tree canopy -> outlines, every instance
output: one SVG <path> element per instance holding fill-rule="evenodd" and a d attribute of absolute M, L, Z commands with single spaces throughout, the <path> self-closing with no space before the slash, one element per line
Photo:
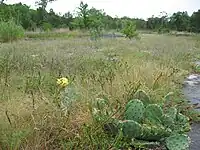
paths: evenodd
<path fill-rule="evenodd" d="M 83 29 L 96 28 L 103 28 L 106 30 L 122 30 L 124 25 L 124 21 L 128 21 L 127 20 L 135 22 L 137 29 L 152 30 L 158 30 L 165 29 L 181 31 L 200 32 L 200 10 L 196 11 L 190 17 L 186 11 L 182 12 L 181 11 L 173 13 L 170 17 L 165 12 L 161 12 L 161 15 L 158 17 L 149 17 L 146 21 L 142 19 L 125 17 L 120 18 L 116 17 L 112 17 L 107 14 L 102 10 L 100 10 L 93 8 L 89 8 L 87 3 L 81 2 L 77 9 L 76 14 L 73 15 L 71 12 L 66 12 L 64 15 L 56 14 L 52 8 L 48 13 L 46 9 L 47 4 L 56 0 L 38 0 L 36 3 L 38 7 L 36 10 L 31 9 L 30 7 L 22 3 L 12 4 L 9 5 L 4 3 L 6 0 L 0 0 L 0 20 L 3 21 L 14 20 L 17 24 L 21 24 L 25 30 L 33 30 L 37 28 L 41 28 L 44 24 L 48 24 L 54 28 L 65 28 L 74 29 L 78 28 Z"/>

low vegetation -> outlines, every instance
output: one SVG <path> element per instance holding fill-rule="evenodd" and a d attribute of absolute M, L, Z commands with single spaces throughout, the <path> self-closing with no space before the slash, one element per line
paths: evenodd
<path fill-rule="evenodd" d="M 185 99 L 181 91 L 184 77 L 193 71 L 199 74 L 199 65 L 194 66 L 192 63 L 200 58 L 199 52 L 200 48 L 198 35 L 188 33 L 181 36 L 170 34 L 171 30 L 198 32 L 198 22 L 199 10 L 189 17 L 186 12 L 173 14 L 170 18 L 165 14 L 160 18 L 150 18 L 146 21 L 128 18 L 113 18 L 107 15 L 103 11 L 93 8 L 89 9 L 87 4 L 81 3 L 77 10 L 77 17 L 73 17 L 70 13 L 60 16 L 55 14 L 52 9 L 48 14 L 46 8 L 47 4 L 55 0 L 42 0 L 37 2 L 39 9 L 33 10 L 23 4 L 7 5 L 1 1 L 0 8 L 1 21 L 0 26 L 0 38 L 1 42 L 0 53 L 0 149 L 89 149 L 161 149 L 178 150 L 188 148 L 190 141 L 188 134 L 191 122 L 200 121 L 200 114 L 194 110 L 194 106 L 189 104 Z M 148 30 L 139 33 L 140 28 Z M 121 33 L 118 37 L 114 33 Z M 108 29 L 112 34 L 108 34 Z M 139 40 L 130 40 L 134 38 Z"/>
<path fill-rule="evenodd" d="M 169 120 L 169 131 L 166 136 L 162 136 L 166 141 L 164 145 L 162 140 L 150 141 L 149 138 L 154 136 L 149 135 L 148 138 L 139 138 L 142 133 L 138 131 L 138 136 L 131 140 L 125 136 L 126 131 L 113 134 L 110 126 L 117 120 L 124 120 L 127 112 L 125 107 L 135 99 L 136 92 L 142 90 L 147 92 L 149 100 L 143 100 L 143 98 L 136 98 L 143 101 L 145 108 L 148 105 L 155 105 L 156 109 L 164 108 L 159 116 L 164 116 L 168 114 L 164 109 L 173 106 L 177 108 L 172 109 L 187 116 L 191 120 L 197 120 L 198 116 L 184 99 L 181 93 L 181 86 L 184 76 L 189 73 L 193 59 L 199 57 L 196 52 L 200 50 L 195 40 L 191 37 L 180 37 L 151 34 L 141 34 L 141 40 L 133 41 L 124 38 L 114 39 L 103 39 L 94 43 L 86 37 L 76 37 L 65 39 L 60 38 L 50 39 L 21 41 L 10 43 L 3 43 L 0 49 L 1 57 L 0 75 L 1 79 L 0 86 L 1 97 L 0 108 L 0 141 L 2 149 L 54 149 L 58 148 L 63 149 L 99 149 L 124 148 L 161 147 L 174 144 L 167 144 L 174 140 L 177 142 L 176 137 L 170 133 L 178 129 L 184 129 L 184 126 L 178 128 L 179 122 L 176 120 Z M 148 117 L 142 116 L 142 121 L 137 121 L 140 126 L 154 129 L 153 126 L 156 125 L 160 127 L 159 134 L 162 134 L 163 123 L 158 124 L 152 119 L 148 122 Z M 164 97 L 170 92 L 173 92 L 173 99 L 169 105 L 162 105 Z M 182 130 L 176 132 L 178 137 L 183 138 L 183 146 L 188 144 L 185 135 L 189 131 Z M 170 121 L 177 122 L 174 126 L 170 126 Z M 184 125 L 188 125 L 188 121 Z"/>
<path fill-rule="evenodd" d="M 10 42 L 24 38 L 25 31 L 24 30 L 22 26 L 20 25 L 15 24 L 15 22 L 13 21 L 9 21 L 7 22 L 0 22 L 0 41 L 3 42 Z"/>
<path fill-rule="evenodd" d="M 136 24 L 134 22 L 128 21 L 127 21 L 123 29 L 122 28 L 122 32 L 126 37 L 127 38 L 131 39 L 134 38 L 138 38 L 139 37 L 137 32 L 136 29 Z"/>
<path fill-rule="evenodd" d="M 189 148 L 190 140 L 187 134 L 191 129 L 189 121 L 189 118 L 179 112 L 182 110 L 178 110 L 175 105 L 174 107 L 172 104 L 174 100 L 171 93 L 170 93 L 164 97 L 160 104 L 151 104 L 151 101 L 148 96 L 144 91 L 137 91 L 133 97 L 133 99 L 128 102 L 125 108 L 124 114 L 121 118 L 125 120 L 119 120 L 115 118 L 110 119 L 110 123 L 106 125 L 108 129 L 109 134 L 122 135 L 117 142 L 126 138 L 126 142 L 129 146 L 133 144 L 132 146 L 138 148 L 143 148 L 141 147 L 136 147 L 134 142 L 130 141 L 133 139 L 137 140 L 141 140 L 141 146 L 142 144 L 142 140 L 147 142 L 142 146 L 147 149 L 148 145 L 154 146 L 159 145 L 155 142 L 163 142 L 169 150 L 181 149 L 185 149 Z M 113 114 L 109 111 L 113 109 L 107 109 L 106 105 L 105 100 L 98 100 L 99 105 L 96 109 L 94 106 L 94 114 L 98 119 L 98 121 L 103 118 L 110 117 L 108 114 Z M 146 141 L 152 141 L 149 143 Z M 119 143 L 115 143 L 115 147 L 116 145 Z"/>

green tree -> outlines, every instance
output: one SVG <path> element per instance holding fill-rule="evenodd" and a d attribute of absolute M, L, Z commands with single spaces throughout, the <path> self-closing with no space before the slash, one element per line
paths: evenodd
<path fill-rule="evenodd" d="M 170 24 L 172 29 L 179 31 L 188 31 L 190 28 L 190 18 L 187 12 L 179 12 L 181 11 L 178 12 L 173 14 L 170 18 Z"/>
<path fill-rule="evenodd" d="M 40 1 L 36 1 L 36 5 L 37 5 L 43 9 L 44 10 L 45 10 L 48 4 L 49 3 L 57 0 L 38 0 Z"/>
<path fill-rule="evenodd" d="M 78 9 L 78 13 L 77 11 L 80 20 L 76 22 L 79 23 L 79 27 L 81 28 L 88 29 L 89 25 L 89 13 L 88 4 L 87 3 L 85 4 L 81 1 L 79 6 Z"/>
<path fill-rule="evenodd" d="M 102 10 L 98 10 L 94 8 L 91 8 L 88 12 L 88 27 L 90 30 L 91 36 L 96 39 L 100 37 L 102 33 L 103 27 L 103 17 L 105 14 Z"/>
<path fill-rule="evenodd" d="M 104 14 L 102 20 L 104 27 L 104 29 L 109 30 L 110 29 L 114 29 L 112 26 L 113 22 L 114 22 L 112 17 L 108 15 Z"/>
<path fill-rule="evenodd" d="M 50 3 L 54 1 L 57 1 L 55 0 L 38 0 L 40 1 L 36 1 L 35 4 L 40 7 L 39 8 L 38 10 L 40 15 L 40 25 L 44 23 L 45 22 L 47 22 L 47 15 L 46 8 L 49 2 Z"/>
<path fill-rule="evenodd" d="M 160 28 L 161 24 L 161 18 L 152 16 L 153 17 L 148 18 L 147 23 L 147 28 L 151 30 L 158 30 Z"/>
<path fill-rule="evenodd" d="M 63 20 L 63 18 L 57 15 L 56 14 L 53 10 L 54 9 L 50 9 L 49 13 L 47 13 L 47 17 L 45 21 L 47 23 L 51 24 L 53 28 L 57 28 L 61 27 L 61 26 L 63 23 L 62 18 Z"/>
<path fill-rule="evenodd" d="M 191 30 L 194 32 L 198 32 L 199 34 L 200 30 L 200 8 L 198 11 L 193 13 L 191 17 L 191 21 L 190 19 L 191 23 Z"/>
<path fill-rule="evenodd" d="M 61 17 L 65 19 L 63 19 L 63 24 L 68 27 L 69 27 L 70 31 L 71 29 L 72 31 L 73 27 L 72 23 L 74 19 L 72 14 L 69 12 L 66 13 Z"/>
<path fill-rule="evenodd" d="M 64 27 L 68 27 L 73 18 L 69 18 L 58 15 L 51 9 L 49 13 L 41 7 L 37 8 L 37 10 L 34 10 L 32 9 L 28 6 L 24 4 L 20 3 L 7 5 L 8 4 L 2 3 L 4 4 L 0 4 L 0 21 L 4 21 L 6 22 L 10 20 L 12 20 L 17 24 L 18 24 L 22 25 L 24 29 L 29 30 L 34 30 L 39 27 L 42 27 L 44 23 L 45 24 L 49 23 L 54 28 Z"/>
<path fill-rule="evenodd" d="M 15 4 L 14 7 L 14 11 L 16 14 L 17 22 L 22 25 L 24 29 L 28 29 L 31 25 L 32 19 L 31 21 L 30 7 L 24 4 L 24 5 L 21 3 L 17 3 L 19 4 Z"/>
<path fill-rule="evenodd" d="M 39 7 L 35 10 L 31 9 L 30 7 L 26 5 L 21 3 L 15 4 L 9 4 L 11 5 L 5 4 L 6 0 L 0 0 L 0 21 L 6 21 L 13 20 L 17 25 L 22 25 L 24 29 L 29 30 L 33 30 L 41 27 L 48 24 L 54 28 L 67 27 L 71 29 L 76 28 L 99 31 L 103 28 L 107 30 L 114 30 L 121 31 L 125 25 L 127 20 L 135 22 L 137 29 L 147 29 L 162 32 L 169 28 L 170 30 L 185 31 L 200 32 L 200 10 L 194 13 L 190 16 L 185 12 L 177 12 L 173 14 L 170 18 L 165 12 L 161 12 L 160 16 L 156 17 L 152 16 L 147 21 L 140 19 L 136 18 L 122 17 L 123 18 L 116 17 L 112 17 L 105 14 L 102 10 L 98 10 L 94 8 L 89 9 L 88 4 L 81 2 L 78 8 L 77 13 L 77 17 L 74 17 L 69 11 L 63 15 L 55 13 L 52 8 L 49 13 L 46 10 L 47 4 L 57 0 L 37 0 L 36 4 Z"/>
<path fill-rule="evenodd" d="M 136 31 L 136 23 L 133 21 L 128 20 L 125 22 L 124 29 L 123 27 L 122 32 L 126 37 L 127 38 L 131 39 L 135 37 L 136 38 L 138 38 L 138 33 Z"/>
<path fill-rule="evenodd" d="M 136 23 L 137 30 L 138 29 L 146 29 L 147 25 L 145 20 L 141 19 L 136 19 L 138 18 L 134 19 L 134 20 Z"/>
<path fill-rule="evenodd" d="M 12 41 L 20 39 L 24 37 L 24 30 L 22 26 L 21 25 L 17 25 L 14 21 L 10 20 L 11 21 L 3 22 L 5 21 L 0 21 L 0 41 L 5 42 L 12 42 Z"/>
<path fill-rule="evenodd" d="M 158 29 L 158 33 L 169 33 L 170 32 L 169 27 L 169 18 L 167 13 L 163 11 L 164 12 L 160 12 L 159 23 L 160 24 Z"/>

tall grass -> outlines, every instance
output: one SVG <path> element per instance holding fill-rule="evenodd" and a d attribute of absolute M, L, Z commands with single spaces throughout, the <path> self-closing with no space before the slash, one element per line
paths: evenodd
<path fill-rule="evenodd" d="M 79 37 L 89 36 L 89 34 L 85 33 L 81 33 L 83 32 L 76 30 L 78 31 L 71 31 L 63 29 L 62 28 L 59 32 L 59 30 L 44 32 L 26 32 L 25 35 L 27 38 L 32 39 L 56 39 L 60 38 L 62 39 L 66 38 L 64 39 Z"/>
<path fill-rule="evenodd" d="M 16 43 L 8 44 L 4 43 L 0 49 L 0 93 L 0 144 L 3 149 L 106 149 L 126 147 L 126 143 L 120 137 L 113 137 L 106 133 L 100 122 L 96 122 L 91 112 L 93 106 L 98 98 L 102 98 L 107 100 L 114 113 L 110 115 L 119 118 L 123 112 L 125 103 L 130 100 L 135 92 L 139 89 L 145 90 L 150 96 L 153 104 L 161 102 L 164 95 L 171 91 L 175 93 L 175 98 L 182 99 L 180 88 L 185 75 L 189 74 L 190 68 L 190 63 L 198 50 L 196 46 L 196 41 L 187 39 L 187 37 L 179 37 L 156 35 L 151 35 L 143 35 L 140 41 L 133 41 L 122 39 L 106 39 L 99 41 L 99 46 L 94 48 L 94 44 L 85 38 L 61 39 L 49 40 L 20 41 Z M 57 105 L 60 99 L 58 88 L 56 84 L 56 79 L 65 76 L 69 78 L 70 84 L 67 88 L 67 99 L 61 100 L 63 102 L 61 106 Z"/>
<path fill-rule="evenodd" d="M 14 21 L 11 20 L 7 22 L 0 21 L 0 41 L 5 42 L 10 42 L 20 39 L 24 37 L 24 30 L 22 26 L 21 25 L 17 25 Z"/>

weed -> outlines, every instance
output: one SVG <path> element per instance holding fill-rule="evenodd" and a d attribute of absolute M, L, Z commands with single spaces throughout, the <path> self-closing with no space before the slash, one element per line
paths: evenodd
<path fill-rule="evenodd" d="M 102 45 L 97 48 L 93 48 L 93 43 L 87 38 L 75 38 L 78 32 L 74 33 L 64 32 L 65 33 L 48 32 L 43 33 L 27 33 L 27 36 L 35 38 L 36 40 L 21 41 L 10 43 L 3 43 L 0 48 L 0 91 L 1 95 L 0 106 L 0 135 L 0 143 L 3 149 L 8 149 L 11 144 L 13 149 L 57 149 L 61 148 L 74 149 L 95 149 L 130 148 L 128 140 L 123 138 L 120 132 L 117 136 L 111 136 L 114 134 L 106 134 L 105 130 L 116 132 L 110 124 L 113 118 L 122 119 L 127 102 L 135 97 L 135 93 L 140 89 L 147 92 L 149 96 L 145 98 L 148 103 L 161 103 L 165 94 L 171 91 L 175 93 L 175 103 L 182 113 L 192 118 L 198 119 L 198 114 L 191 112 L 193 106 L 188 106 L 187 102 L 181 103 L 182 99 L 179 82 L 183 82 L 184 77 L 190 70 L 192 60 L 197 57 L 198 48 L 196 46 L 196 41 L 188 37 L 179 37 L 151 34 L 143 35 L 140 41 L 131 42 L 126 39 L 102 39 L 98 42 Z M 70 84 L 64 89 L 60 91 L 56 81 L 60 77 L 65 77 L 69 79 Z M 136 147 L 141 148 L 150 143 L 145 143 L 134 141 Z M 95 105 L 96 111 L 102 116 L 100 119 L 93 113 Z M 70 34 L 71 38 L 64 38 Z M 136 97 L 142 97 L 141 93 Z M 107 100 L 102 103 L 101 99 Z"/>
<path fill-rule="evenodd" d="M 20 39 L 24 37 L 24 30 L 22 26 L 15 24 L 15 22 L 11 20 L 11 21 L 6 22 L 2 22 L 1 20 L 0 25 L 0 41 L 5 42 L 10 42 Z"/>

